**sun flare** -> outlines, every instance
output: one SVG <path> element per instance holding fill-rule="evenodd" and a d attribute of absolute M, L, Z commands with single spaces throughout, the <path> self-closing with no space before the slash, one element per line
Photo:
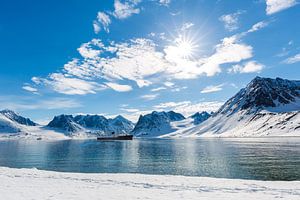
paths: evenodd
<path fill-rule="evenodd" d="M 197 45 L 190 39 L 186 37 L 180 36 L 175 40 L 177 52 L 178 53 L 176 54 L 185 59 L 193 57 L 194 54 L 197 47 Z"/>

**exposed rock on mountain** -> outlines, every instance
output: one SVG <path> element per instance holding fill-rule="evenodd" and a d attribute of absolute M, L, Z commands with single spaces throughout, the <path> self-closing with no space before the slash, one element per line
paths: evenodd
<path fill-rule="evenodd" d="M 174 131 L 174 130 L 171 125 L 171 122 L 183 120 L 186 118 L 182 115 L 173 111 L 167 112 L 157 112 L 155 111 L 150 114 L 145 115 L 143 116 L 141 115 L 133 131 L 132 132 L 135 136 L 140 137 L 154 137 Z"/>
<path fill-rule="evenodd" d="M 197 125 L 203 122 L 209 118 L 210 116 L 211 118 L 211 113 L 210 115 L 209 113 L 205 111 L 200 113 L 198 112 L 193 115 L 189 117 L 195 120 L 192 122 L 196 125 Z"/>

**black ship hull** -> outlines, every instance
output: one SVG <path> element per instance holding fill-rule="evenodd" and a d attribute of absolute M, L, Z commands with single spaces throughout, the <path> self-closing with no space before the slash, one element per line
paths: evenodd
<path fill-rule="evenodd" d="M 105 141 L 109 140 L 107 141 L 116 140 L 131 140 L 133 139 L 133 135 L 119 135 L 121 136 L 106 137 L 97 137 L 97 140 L 101 141 Z"/>

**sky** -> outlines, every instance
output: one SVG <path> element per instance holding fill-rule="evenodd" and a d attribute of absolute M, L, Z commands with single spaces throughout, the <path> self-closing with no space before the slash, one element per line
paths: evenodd
<path fill-rule="evenodd" d="M 274 78 L 279 77 L 296 81 L 300 76 L 300 22 L 300 8 L 298 0 L 123 0 L 43 0 L 2 0 L 0 9 L 0 109 L 11 109 L 40 123 L 47 123 L 54 115 L 65 114 L 99 114 L 110 117 L 120 114 L 135 122 L 139 115 L 148 113 L 152 111 L 173 110 L 188 116 L 199 111 L 215 111 L 227 100 L 257 76 Z"/>

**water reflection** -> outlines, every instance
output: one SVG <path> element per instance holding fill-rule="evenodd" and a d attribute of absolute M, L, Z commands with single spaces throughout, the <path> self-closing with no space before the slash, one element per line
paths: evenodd
<path fill-rule="evenodd" d="M 269 139 L 178 139 L 174 140 L 162 139 L 143 139 L 130 141 L 98 142 L 94 140 L 75 140 L 47 142 L 48 141 L 0 141 L 0 165 L 11 167 L 35 167 L 40 169 L 75 172 L 101 172 L 114 173 L 118 172 L 129 173 L 166 174 L 219 177 L 228 178 L 241 178 L 267 180 L 300 180 L 300 139 L 296 138 L 284 139 L 285 138 L 275 139 L 267 138 Z"/>

